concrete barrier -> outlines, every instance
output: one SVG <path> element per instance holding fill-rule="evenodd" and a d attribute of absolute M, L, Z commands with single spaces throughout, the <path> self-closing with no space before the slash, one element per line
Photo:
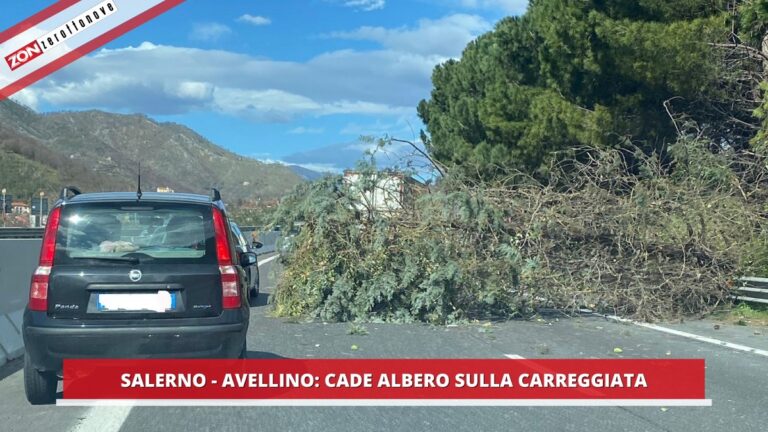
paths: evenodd
<path fill-rule="evenodd" d="M 0 244 L 0 366 L 7 361 L 20 357 L 24 350 L 21 334 L 21 327 L 23 311 L 26 306 L 30 279 L 37 265 L 42 239 L 1 239 Z"/>

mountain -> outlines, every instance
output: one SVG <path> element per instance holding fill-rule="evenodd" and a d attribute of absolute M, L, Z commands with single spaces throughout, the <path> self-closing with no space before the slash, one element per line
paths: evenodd
<path fill-rule="evenodd" d="M 206 193 L 210 187 L 218 187 L 227 202 L 254 201 L 281 197 L 305 179 L 288 167 L 277 164 L 268 164 L 230 152 L 212 143 L 191 129 L 174 123 L 159 123 L 143 115 L 124 115 L 94 111 L 39 114 L 10 100 L 0 101 L 0 185 L 16 196 L 30 196 L 42 190 L 53 194 L 64 184 L 75 184 L 85 191 L 132 190 L 136 188 L 136 176 L 141 162 L 143 190 L 153 190 L 157 187 L 168 187 L 178 192 Z"/>
<path fill-rule="evenodd" d="M 292 172 L 293 172 L 302 178 L 307 181 L 313 181 L 319 179 L 329 174 L 312 170 L 296 165 L 288 165 Z"/>

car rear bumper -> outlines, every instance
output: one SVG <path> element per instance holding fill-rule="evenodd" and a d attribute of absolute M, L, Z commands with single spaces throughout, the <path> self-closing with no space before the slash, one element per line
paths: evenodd
<path fill-rule="evenodd" d="M 167 323 L 157 323 L 163 325 L 70 325 L 61 325 L 60 320 L 51 319 L 43 312 L 33 312 L 27 311 L 24 318 L 23 335 L 27 355 L 36 369 L 43 371 L 61 371 L 64 359 L 77 358 L 238 358 L 244 346 L 248 325 L 247 319 L 237 319 L 242 315 L 237 311 L 227 311 L 213 323 L 209 323 L 174 325 Z"/>

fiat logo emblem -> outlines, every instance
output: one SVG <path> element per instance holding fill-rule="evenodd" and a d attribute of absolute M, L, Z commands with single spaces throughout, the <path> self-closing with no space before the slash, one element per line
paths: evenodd
<path fill-rule="evenodd" d="M 139 270 L 134 270 L 136 269 L 129 271 L 129 276 L 130 280 L 134 282 L 138 282 L 142 277 L 142 272 Z"/>

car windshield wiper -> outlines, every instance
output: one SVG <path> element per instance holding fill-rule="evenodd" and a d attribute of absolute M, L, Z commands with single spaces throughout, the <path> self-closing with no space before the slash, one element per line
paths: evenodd
<path fill-rule="evenodd" d="M 133 264 L 139 264 L 140 262 L 139 258 L 133 257 L 121 256 L 123 257 L 80 257 L 75 259 L 82 259 L 102 261 L 113 262 L 125 262 Z"/>

